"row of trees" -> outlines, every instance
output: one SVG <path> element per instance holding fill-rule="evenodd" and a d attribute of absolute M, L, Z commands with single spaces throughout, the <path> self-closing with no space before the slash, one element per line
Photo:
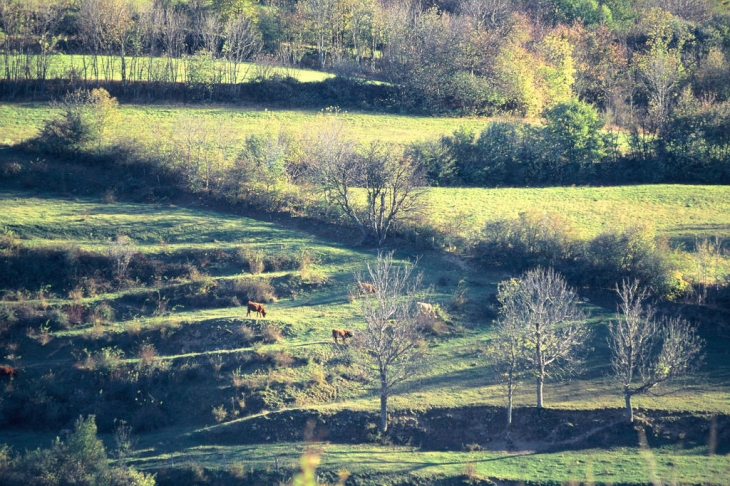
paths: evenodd
<path fill-rule="evenodd" d="M 497 336 L 488 351 L 493 368 L 506 384 L 507 398 L 507 424 L 512 424 L 513 395 L 518 382 L 529 375 L 535 379 L 537 409 L 544 408 L 543 390 L 546 377 L 568 377 L 578 372 L 593 338 L 593 332 L 586 324 L 588 318 L 575 291 L 568 286 L 560 274 L 551 269 L 536 268 L 525 273 L 519 278 L 499 283 L 497 298 L 500 304 Z M 361 307 L 366 326 L 353 340 L 377 386 L 380 399 L 381 431 L 387 431 L 387 400 L 395 391 L 395 386 L 428 370 L 428 359 L 423 319 L 419 319 L 416 302 L 417 298 L 424 298 L 420 275 L 413 274 L 413 265 L 396 265 L 391 254 L 379 254 L 377 262 L 365 275 L 356 275 L 357 284 L 368 282 L 374 285 L 375 293 L 363 300 Z M 694 326 L 679 318 L 657 318 L 655 310 L 649 303 L 649 291 L 640 287 L 638 281 L 623 281 L 616 289 L 619 299 L 618 311 L 615 319 L 608 324 L 612 371 L 625 399 L 626 419 L 633 422 L 632 396 L 656 391 L 661 384 L 685 376 L 698 369 L 703 360 L 703 343 Z"/>
<path fill-rule="evenodd" d="M 500 121 L 489 123 L 482 131 L 460 130 L 441 138 L 412 144 L 407 150 L 426 170 L 428 184 L 443 186 L 539 186 L 559 184 L 619 184 L 643 182 L 704 183 L 729 183 L 730 177 L 730 102 L 708 103 L 698 100 L 687 90 L 682 94 L 676 107 L 657 133 L 650 134 L 635 127 L 631 130 L 606 129 L 602 116 L 594 107 L 575 98 L 557 104 L 544 112 L 545 124 L 536 125 L 515 121 Z"/>
<path fill-rule="evenodd" d="M 724 80 L 728 74 L 727 45 L 729 18 L 705 0 L 647 2 L 575 0 L 552 0 L 548 2 L 477 0 L 431 2 L 401 2 L 386 0 L 272 0 L 259 4 L 249 1 L 192 0 L 181 2 L 158 0 L 141 7 L 127 0 L 39 1 L 1 0 L 0 5 L 0 35 L 6 80 L 48 79 L 51 53 L 58 52 L 89 54 L 75 67 L 57 76 L 96 81 L 126 80 L 207 83 L 235 83 L 241 79 L 242 62 L 263 54 L 289 65 L 303 65 L 386 80 L 400 89 L 398 104 L 403 108 L 434 111 L 455 110 L 471 113 L 508 112 L 531 116 L 574 96 L 597 106 L 616 124 L 656 131 L 665 124 L 682 90 L 689 86 L 699 99 L 725 101 L 730 93 Z M 176 61 L 188 57 L 185 66 Z"/>
<path fill-rule="evenodd" d="M 508 424 L 512 417 L 512 400 L 516 379 L 527 372 L 536 379 L 537 407 L 543 408 L 543 386 L 546 375 L 560 376 L 573 373 L 585 354 L 591 334 L 586 326 L 587 316 L 579 306 L 578 296 L 553 269 L 538 269 L 526 272 L 521 278 L 502 282 L 499 286 L 498 299 L 501 305 L 498 343 L 493 353 L 494 358 L 506 379 L 508 406 Z M 703 342 L 692 325 L 679 318 L 656 318 L 654 309 L 648 302 L 649 295 L 646 289 L 640 289 L 638 281 L 624 281 L 616 288 L 620 301 L 616 318 L 608 326 L 613 376 L 622 388 L 628 421 L 633 421 L 631 398 L 635 395 L 648 393 L 663 383 L 697 369 L 701 363 Z"/>

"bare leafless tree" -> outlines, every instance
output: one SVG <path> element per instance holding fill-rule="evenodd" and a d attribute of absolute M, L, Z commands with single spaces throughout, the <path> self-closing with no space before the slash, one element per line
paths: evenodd
<path fill-rule="evenodd" d="M 166 57 L 166 71 L 167 81 L 177 82 L 180 69 L 177 59 L 181 57 L 185 48 L 185 38 L 188 27 L 188 17 L 182 12 L 178 11 L 173 8 L 163 8 L 158 18 L 159 36 L 164 56 Z"/>
<path fill-rule="evenodd" d="M 332 47 L 332 41 L 335 36 L 336 29 L 335 25 L 338 21 L 340 14 L 338 10 L 338 3 L 334 0 L 305 0 L 297 4 L 300 11 L 315 39 L 318 56 L 318 64 L 320 69 L 324 69 L 327 60 L 327 56 L 331 53 Z"/>
<path fill-rule="evenodd" d="M 173 146 L 169 154 L 171 158 L 169 162 L 184 176 L 187 188 L 196 192 L 208 192 L 218 187 L 221 181 L 226 162 L 231 154 L 231 131 L 224 121 L 219 121 L 216 125 L 200 117 L 182 115 L 175 124 L 175 130 L 169 140 Z"/>
<path fill-rule="evenodd" d="M 369 226 L 370 233 L 376 238 L 378 246 L 382 246 L 386 240 L 388 232 L 397 218 L 401 218 L 419 209 L 423 192 L 422 188 L 425 184 L 423 175 L 416 162 L 409 156 L 404 155 L 402 150 L 391 145 L 375 142 L 370 144 L 356 160 L 358 168 L 362 175 L 362 185 L 366 192 L 366 220 Z"/>
<path fill-rule="evenodd" d="M 621 300 L 615 321 L 609 324 L 609 343 L 612 353 L 611 362 L 614 376 L 623 388 L 627 420 L 633 423 L 633 412 L 631 404 L 631 396 L 648 393 L 658 385 L 671 379 L 687 374 L 700 365 L 703 359 L 701 352 L 703 345 L 702 339 L 697 336 L 696 331 L 687 321 L 675 318 L 656 320 L 654 308 L 646 303 L 648 299 L 648 291 L 639 289 L 639 283 L 636 279 L 632 282 L 625 280 L 616 289 Z"/>
<path fill-rule="evenodd" d="M 578 297 L 559 274 L 552 269 L 538 268 L 527 272 L 511 287 L 502 287 L 504 291 L 500 298 L 502 305 L 501 313 L 503 321 L 512 322 L 521 329 L 521 355 L 530 371 L 536 377 L 537 407 L 543 409 L 543 386 L 549 367 L 557 374 L 561 372 L 572 372 L 581 361 L 581 351 L 585 350 L 590 333 L 584 325 L 588 315 L 578 307 Z"/>
<path fill-rule="evenodd" d="M 514 4 L 508 0 L 466 0 L 460 4 L 459 11 L 470 18 L 475 29 L 479 30 L 487 28 L 493 28 L 502 24 L 512 12 L 514 8 Z"/>
<path fill-rule="evenodd" d="M 323 188 L 328 201 L 339 207 L 361 232 L 361 243 L 372 236 L 379 247 L 383 245 L 392 226 L 396 221 L 420 209 L 423 181 L 423 175 L 414 160 L 404 155 L 402 149 L 378 142 L 374 142 L 358 151 L 347 137 L 342 123 L 335 119 L 323 122 L 311 145 L 309 164 L 313 179 Z M 359 189 L 364 192 L 364 205 L 354 193 Z"/>
<path fill-rule="evenodd" d="M 219 15 L 215 12 L 207 12 L 201 20 L 201 28 L 200 35 L 202 38 L 202 45 L 205 50 L 215 57 L 218 57 L 219 45 L 222 35 L 223 26 Z"/>
<path fill-rule="evenodd" d="M 110 241 L 107 247 L 107 255 L 113 260 L 114 266 L 114 275 L 121 280 L 126 279 L 127 270 L 132 258 L 136 252 L 136 248 L 133 240 L 127 236 L 119 235 L 115 241 Z"/>
<path fill-rule="evenodd" d="M 663 42 L 657 42 L 647 54 L 641 57 L 638 63 L 640 72 L 648 90 L 649 100 L 649 111 L 654 129 L 661 129 L 664 125 L 669 114 L 673 96 L 685 75 L 679 49 L 669 48 Z"/>
<path fill-rule="evenodd" d="M 500 378 L 507 387 L 507 423 L 509 427 L 512 422 L 513 397 L 519 378 L 525 370 L 525 361 L 522 355 L 524 328 L 516 318 L 516 313 L 505 312 L 510 308 L 509 301 L 519 285 L 518 280 L 512 279 L 499 283 L 497 298 L 502 306 L 498 323 L 498 334 L 493 345 L 489 351 L 490 360 L 493 364 Z"/>
<path fill-rule="evenodd" d="M 223 47 L 223 53 L 228 63 L 228 74 L 229 82 L 234 84 L 242 81 L 239 77 L 241 63 L 251 59 L 260 52 L 262 45 L 262 40 L 260 31 L 254 22 L 243 14 L 230 18 L 224 28 L 225 43 Z"/>
<path fill-rule="evenodd" d="M 393 253 L 379 254 L 376 264 L 372 266 L 368 264 L 366 275 L 356 275 L 357 284 L 371 283 L 376 291 L 362 300 L 361 311 L 366 323 L 366 328 L 360 332 L 356 332 L 353 343 L 366 369 L 377 384 L 380 397 L 380 427 L 382 432 L 387 432 L 387 400 L 394 392 L 394 387 L 412 378 L 426 369 L 425 353 L 426 349 L 416 303 L 422 280 L 421 274 L 413 275 L 414 265 L 395 263 Z"/>

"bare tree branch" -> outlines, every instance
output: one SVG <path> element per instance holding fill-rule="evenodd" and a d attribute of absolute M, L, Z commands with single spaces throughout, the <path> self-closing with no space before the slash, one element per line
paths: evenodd
<path fill-rule="evenodd" d="M 366 329 L 356 335 L 353 341 L 354 345 L 359 351 L 365 367 L 378 384 L 381 403 L 381 431 L 387 431 L 387 401 L 395 386 L 413 377 L 425 368 L 425 343 L 416 305 L 417 293 L 421 287 L 422 275 L 412 275 L 414 267 L 412 264 L 396 264 L 393 259 L 393 252 L 385 255 L 379 253 L 377 263 L 373 266 L 368 265 L 367 275 L 356 275 L 357 284 L 370 283 L 375 287 L 375 293 L 362 300 L 361 311 L 366 323 Z"/>
<path fill-rule="evenodd" d="M 609 344 L 612 354 L 611 363 L 615 379 L 622 385 L 628 422 L 634 421 L 630 397 L 634 395 L 647 393 L 660 384 L 694 370 L 703 360 L 701 353 L 703 342 L 697 335 L 695 329 L 687 321 L 676 318 L 664 319 L 658 322 L 653 307 L 647 304 L 648 291 L 639 289 L 638 279 L 631 282 L 624 280 L 616 290 L 621 300 L 615 322 L 609 324 Z"/>
<path fill-rule="evenodd" d="M 538 268 L 527 272 L 512 286 L 502 286 L 499 298 L 502 304 L 502 320 L 512 322 L 519 326 L 521 330 L 522 357 L 536 379 L 537 407 L 543 408 L 543 384 L 549 367 L 557 372 L 563 371 L 570 372 L 581 362 L 581 351 L 585 350 L 589 334 L 588 330 L 584 325 L 588 315 L 578 307 L 577 294 L 569 288 L 562 277 L 552 269 Z"/>

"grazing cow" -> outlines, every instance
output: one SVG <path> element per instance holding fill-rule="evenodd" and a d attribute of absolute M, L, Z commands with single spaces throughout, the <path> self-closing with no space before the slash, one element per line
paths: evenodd
<path fill-rule="evenodd" d="M 353 332 L 349 330 L 343 329 L 333 329 L 332 331 L 332 335 L 334 340 L 337 345 L 338 343 L 338 337 L 342 339 L 342 344 L 346 344 L 346 338 L 352 338 L 353 336 Z"/>
<path fill-rule="evenodd" d="M 0 376 L 7 376 L 12 378 L 13 377 L 17 376 L 17 370 L 11 366 L 5 365 L 0 365 Z"/>
<path fill-rule="evenodd" d="M 376 294 L 376 290 L 373 284 L 363 282 L 359 282 L 358 285 L 361 296 L 363 294 Z"/>
<path fill-rule="evenodd" d="M 436 319 L 436 313 L 434 308 L 432 304 L 427 303 L 423 302 L 417 302 L 418 313 L 420 317 L 421 316 L 426 317 L 430 319 Z"/>
<path fill-rule="evenodd" d="M 263 304 L 254 302 L 248 301 L 248 307 L 247 318 L 253 310 L 256 314 L 256 316 L 262 315 L 265 319 L 267 313 Z"/>

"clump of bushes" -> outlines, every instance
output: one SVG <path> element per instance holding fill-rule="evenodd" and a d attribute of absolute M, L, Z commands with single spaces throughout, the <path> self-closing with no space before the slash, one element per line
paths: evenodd
<path fill-rule="evenodd" d="M 85 418 L 79 417 L 75 423 L 74 431 L 64 439 L 56 439 L 48 449 L 39 449 L 28 451 L 21 455 L 13 455 L 8 446 L 0 446 L 0 482 L 5 485 L 14 486 L 33 484 L 105 484 L 111 486 L 155 486 L 154 476 L 143 473 L 122 464 L 113 466 L 109 463 L 106 449 L 97 435 L 97 429 L 94 414 Z M 52 478 L 52 483 L 47 482 Z"/>
<path fill-rule="evenodd" d="M 572 258 L 580 251 L 580 243 L 577 238 L 577 231 L 563 218 L 555 213 L 523 212 L 515 219 L 504 219 L 487 222 L 483 230 L 481 238 L 477 245 L 477 251 L 481 259 L 490 264 L 509 266 L 520 270 L 537 265 L 552 266 Z"/>
<path fill-rule="evenodd" d="M 579 238 L 576 230 L 558 215 L 550 213 L 521 213 L 517 219 L 491 221 L 486 224 L 481 237 L 474 247 L 475 256 L 487 264 L 514 268 L 520 270 L 540 266 L 557 268 L 574 285 L 610 289 L 623 279 L 637 279 L 644 285 L 650 286 L 661 296 L 671 299 L 679 298 L 687 289 L 688 284 L 672 264 L 668 242 L 658 237 L 651 226 L 643 223 L 637 223 L 622 229 L 606 231 L 587 241 Z"/>
<path fill-rule="evenodd" d="M 234 285 L 234 292 L 241 302 L 253 301 L 263 303 L 276 301 L 275 289 L 269 280 L 265 279 L 238 279 Z"/>
<path fill-rule="evenodd" d="M 249 272 L 253 274 L 259 274 L 265 272 L 276 272 L 284 270 L 305 270 L 311 266 L 314 262 L 315 258 L 313 254 L 306 250 L 276 251 L 278 252 L 267 253 L 260 249 L 253 249 L 246 246 L 241 246 L 236 251 L 240 264 L 248 268 Z"/>

